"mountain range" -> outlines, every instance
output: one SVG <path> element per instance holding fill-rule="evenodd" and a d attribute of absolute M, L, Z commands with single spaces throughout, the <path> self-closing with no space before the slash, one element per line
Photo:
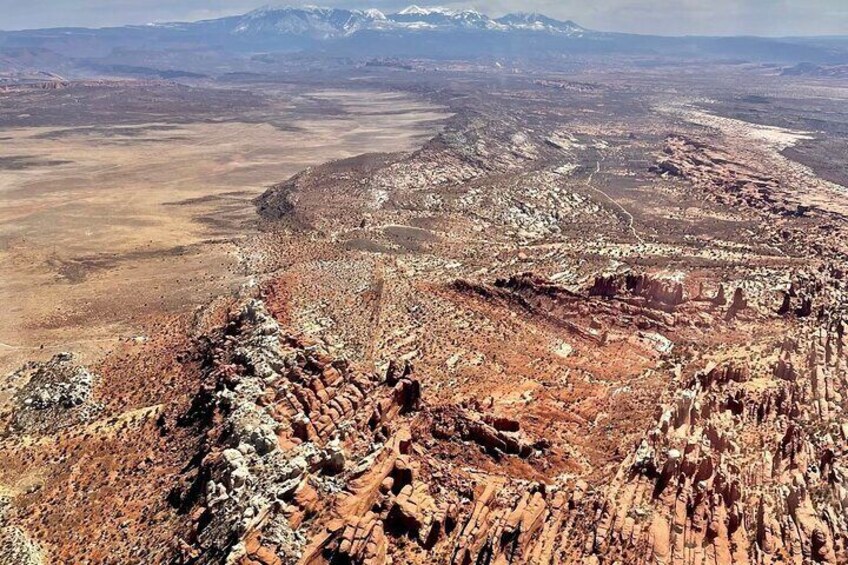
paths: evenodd
<path fill-rule="evenodd" d="M 667 37 L 592 31 L 570 21 L 562 21 L 537 13 L 514 13 L 495 18 L 474 10 L 411 6 L 393 14 L 373 9 L 362 10 L 313 7 L 264 7 L 242 15 L 192 22 L 161 23 L 96 29 L 64 28 L 0 32 L 0 76 L 28 66 L 43 71 L 63 71 L 79 65 L 137 64 L 148 59 L 159 62 L 192 52 L 212 52 L 232 57 L 252 56 L 261 53 L 295 53 L 335 57 L 399 57 L 466 60 L 475 58 L 538 59 L 594 55 L 620 55 L 657 58 L 706 58 L 796 65 L 802 62 L 824 65 L 848 64 L 848 37 L 796 38 L 725 37 Z M 170 65 L 172 69 L 198 68 L 190 59 Z"/>
<path fill-rule="evenodd" d="M 587 30 L 570 21 L 559 21 L 536 13 L 516 13 L 494 19 L 475 10 L 453 10 L 442 8 L 424 8 L 414 5 L 396 13 L 386 14 L 376 9 L 362 10 L 311 7 L 303 8 L 263 8 L 234 19 L 231 34 L 284 34 L 303 35 L 323 39 L 343 37 L 362 31 L 497 31 L 501 32 L 518 31 L 541 31 L 576 36 L 583 35 Z M 210 23 L 216 25 L 214 20 L 198 24 Z"/>

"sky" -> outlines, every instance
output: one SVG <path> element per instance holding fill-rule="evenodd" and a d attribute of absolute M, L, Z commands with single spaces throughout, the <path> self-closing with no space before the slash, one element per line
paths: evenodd
<path fill-rule="evenodd" d="M 796 35 L 848 35 L 848 0 L 488 0 L 466 1 L 446 0 L 439 5 L 455 8 L 474 8 L 491 16 L 498 16 L 511 11 L 535 11 L 560 19 L 570 19 L 585 27 L 598 30 L 667 35 L 756 35 L 773 36 Z M 74 26 L 97 27 L 167 21 L 190 21 L 244 13 L 263 4 L 263 0 L 0 0 L 0 29 L 7 30 L 46 27 Z M 388 12 L 403 8 L 409 3 L 392 0 L 374 0 L 370 2 L 357 0 L 291 1 L 287 5 L 317 4 L 335 7 L 358 8 L 377 8 Z M 425 6 L 434 4 L 418 1 Z"/>

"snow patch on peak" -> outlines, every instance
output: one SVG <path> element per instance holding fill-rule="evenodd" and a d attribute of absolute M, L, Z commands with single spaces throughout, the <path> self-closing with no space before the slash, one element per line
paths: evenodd
<path fill-rule="evenodd" d="M 368 17 L 375 20 L 385 20 L 387 19 L 385 14 L 379 10 L 374 8 L 363 10 L 363 14 Z"/>
<path fill-rule="evenodd" d="M 557 20 L 536 12 L 528 13 L 524 12 L 506 14 L 495 21 L 512 29 L 530 31 L 542 31 L 573 36 L 581 36 L 586 30 L 580 26 L 569 20 L 565 21 Z"/>
<path fill-rule="evenodd" d="M 396 13 L 400 15 L 419 15 L 423 16 L 437 14 L 449 16 L 454 15 L 454 11 L 446 8 L 437 6 L 428 8 L 424 8 L 416 5 L 411 5 Z"/>

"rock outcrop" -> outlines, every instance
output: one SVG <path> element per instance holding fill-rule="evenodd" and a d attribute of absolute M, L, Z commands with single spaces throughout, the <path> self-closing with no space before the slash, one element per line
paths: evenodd
<path fill-rule="evenodd" d="M 634 562 L 699 563 L 842 563 L 848 560 L 845 470 L 838 456 L 848 448 L 848 438 L 840 417 L 846 384 L 837 374 L 844 374 L 846 363 L 842 333 L 822 329 L 784 342 L 776 352 L 770 368 L 754 369 L 730 363 L 709 367 L 695 374 L 663 411 L 656 425 L 622 466 L 599 505 L 597 529 L 591 545 L 593 553 Z"/>
<path fill-rule="evenodd" d="M 15 395 L 10 413 L 1 418 L 7 422 L 5 434 L 22 433 L 34 435 L 52 433 L 66 427 L 92 420 L 100 410 L 99 404 L 92 400 L 91 395 L 96 376 L 89 372 L 85 367 L 75 364 L 73 355 L 69 353 L 60 353 L 44 363 L 30 362 L 7 378 L 13 383 L 21 383 L 20 388 Z"/>
<path fill-rule="evenodd" d="M 299 526 L 320 508 L 333 507 L 335 498 L 345 496 L 338 504 L 349 507 L 359 499 L 364 511 L 386 477 L 400 468 L 397 459 L 406 443 L 394 426 L 395 418 L 416 409 L 420 400 L 420 385 L 412 378 L 410 366 L 390 364 L 384 376 L 356 373 L 345 359 L 331 358 L 319 344 L 307 343 L 285 333 L 260 301 L 250 301 L 225 329 L 224 345 L 210 350 L 208 384 L 196 399 L 192 412 L 186 418 L 208 418 L 210 427 L 200 463 L 184 490 L 172 493 L 175 500 L 196 518 L 194 537 L 183 549 L 185 562 L 214 563 L 221 559 L 236 563 L 290 563 L 301 558 L 309 540 Z M 375 478 L 373 484 L 355 476 L 371 470 L 370 462 L 385 459 L 386 476 Z M 350 511 L 339 515 L 351 518 Z"/>

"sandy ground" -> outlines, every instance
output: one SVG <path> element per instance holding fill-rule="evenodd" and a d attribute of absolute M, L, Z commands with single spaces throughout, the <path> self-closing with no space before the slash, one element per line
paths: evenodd
<path fill-rule="evenodd" d="M 438 108 L 398 94 L 325 91 L 310 94 L 342 106 L 346 113 L 292 121 L 293 131 L 285 131 L 266 124 L 236 123 L 151 124 L 87 129 L 39 128 L 6 129 L 0 149 L 0 302 L 5 307 L 0 320 L 0 371 L 7 372 L 26 359 L 43 358 L 63 350 L 80 351 L 89 362 L 111 348 L 116 340 L 136 337 L 148 315 L 191 308 L 246 282 L 230 240 L 248 234 L 254 217 L 251 199 L 273 184 L 308 166 L 367 152 L 410 150 L 418 146 L 436 130 L 445 114 Z"/>

